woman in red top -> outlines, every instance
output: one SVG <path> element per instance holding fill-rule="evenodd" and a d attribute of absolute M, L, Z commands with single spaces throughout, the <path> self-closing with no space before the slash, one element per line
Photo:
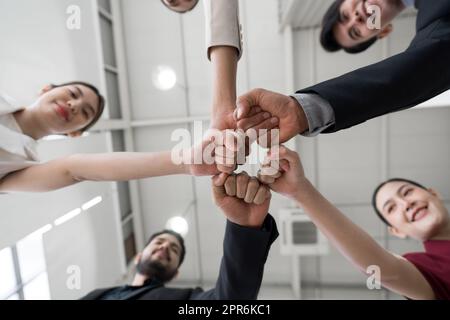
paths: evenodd
<path fill-rule="evenodd" d="M 401 238 L 411 237 L 424 243 L 425 252 L 407 254 L 402 257 L 391 253 L 383 248 L 363 230 L 351 221 L 318 192 L 305 176 L 298 154 L 282 146 L 278 150 L 272 149 L 270 155 L 265 163 L 280 160 L 281 176 L 259 175 L 260 180 L 268 183 L 273 190 L 294 200 L 302 207 L 319 229 L 342 254 L 354 265 L 364 273 L 371 274 L 373 270 L 380 270 L 380 284 L 394 292 L 410 299 L 441 299 L 450 300 L 450 216 L 437 192 L 405 179 L 392 179 L 379 186 L 374 193 L 373 202 L 377 213 L 388 226 L 391 234 Z"/>

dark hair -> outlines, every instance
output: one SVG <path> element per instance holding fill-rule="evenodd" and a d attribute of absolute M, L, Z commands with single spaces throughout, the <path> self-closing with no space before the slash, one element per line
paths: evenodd
<path fill-rule="evenodd" d="M 164 5 L 167 8 L 172 11 L 182 14 L 186 13 L 192 10 L 196 7 L 199 2 L 199 0 L 196 0 L 195 4 L 189 9 L 188 9 L 184 11 L 177 11 L 172 9 L 174 8 L 172 8 L 166 4 L 164 0 L 161 0 L 161 1 Z"/>
<path fill-rule="evenodd" d="M 85 82 L 79 81 L 72 81 L 74 82 L 69 82 L 57 85 L 51 84 L 51 89 L 67 86 L 74 85 L 79 85 L 84 86 L 90 89 L 97 95 L 98 101 L 98 107 L 97 112 L 94 117 L 91 121 L 91 122 L 79 131 L 84 132 L 91 128 L 100 118 L 104 110 L 105 106 L 105 98 L 102 96 L 97 88 L 91 84 Z"/>
<path fill-rule="evenodd" d="M 324 17 L 322 21 L 322 28 L 320 36 L 320 42 L 322 46 L 326 51 L 330 52 L 334 52 L 338 51 L 342 49 L 346 52 L 352 54 L 360 53 L 364 51 L 374 44 L 377 40 L 376 36 L 364 42 L 350 48 L 346 48 L 342 46 L 337 41 L 334 34 L 334 26 L 339 22 L 340 12 L 340 8 L 342 4 L 346 0 L 336 0 L 329 8 Z"/>
<path fill-rule="evenodd" d="M 183 237 L 178 233 L 172 230 L 165 229 L 150 236 L 149 240 L 147 241 L 146 246 L 154 239 L 160 235 L 165 234 L 169 234 L 173 236 L 177 239 L 180 244 L 181 248 L 179 265 L 177 266 L 180 266 L 184 260 L 184 259 L 186 252 L 184 241 Z"/>
<path fill-rule="evenodd" d="M 382 187 L 389 183 L 394 182 L 404 182 L 418 187 L 425 190 L 429 190 L 426 187 L 416 182 L 407 179 L 401 178 L 392 178 L 380 184 L 375 190 L 372 197 L 372 205 L 375 211 L 378 216 L 386 225 L 390 226 L 392 225 L 388 222 L 377 208 L 376 205 L 376 198 L 378 193 Z"/>

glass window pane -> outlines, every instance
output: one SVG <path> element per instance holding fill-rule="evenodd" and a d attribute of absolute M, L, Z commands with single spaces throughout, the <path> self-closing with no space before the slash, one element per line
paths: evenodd
<path fill-rule="evenodd" d="M 104 59 L 104 63 L 111 66 L 116 67 L 116 60 L 114 42 L 113 31 L 113 27 L 110 21 L 109 21 L 103 17 L 100 17 L 100 24 L 102 43 L 103 55 Z"/>
<path fill-rule="evenodd" d="M 16 244 L 19 261 L 22 283 L 25 283 L 37 275 L 46 270 L 45 256 L 43 247 L 42 234 L 28 236 Z"/>
<path fill-rule="evenodd" d="M 108 99 L 107 101 L 109 113 L 111 119 L 122 119 L 122 114 L 120 106 L 120 94 L 119 89 L 118 76 L 114 73 L 106 70 L 107 97 Z"/>
<path fill-rule="evenodd" d="M 23 290 L 24 292 L 24 300 L 51 300 L 48 280 L 48 276 L 46 272 L 44 272 L 25 286 Z"/>
<path fill-rule="evenodd" d="M 125 142 L 124 131 L 122 130 L 114 130 L 113 132 L 112 130 L 112 135 L 113 151 L 116 152 L 121 152 L 126 151 L 125 148 Z"/>
<path fill-rule="evenodd" d="M 137 252 L 136 247 L 134 236 L 133 225 L 133 220 L 131 219 L 128 223 L 124 225 L 123 230 L 124 243 L 126 258 L 127 263 L 130 263 L 133 259 Z"/>
<path fill-rule="evenodd" d="M 16 286 L 16 279 L 12 254 L 11 248 L 6 248 L 0 251 L 0 299 L 4 299 L 11 294 L 14 290 Z"/>
<path fill-rule="evenodd" d="M 117 182 L 119 200 L 120 204 L 121 216 L 122 221 L 124 219 L 132 212 L 131 207 L 131 197 L 130 193 L 129 184 L 128 182 Z"/>

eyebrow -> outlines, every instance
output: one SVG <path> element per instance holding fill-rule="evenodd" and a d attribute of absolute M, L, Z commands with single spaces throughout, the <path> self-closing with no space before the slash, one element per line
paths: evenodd
<path fill-rule="evenodd" d="M 396 193 L 399 194 L 401 194 L 401 192 L 404 188 L 410 186 L 407 184 L 402 185 L 399 189 L 398 189 Z M 382 208 L 383 211 L 387 204 L 389 203 L 393 200 L 392 199 L 388 199 L 385 203 Z"/>

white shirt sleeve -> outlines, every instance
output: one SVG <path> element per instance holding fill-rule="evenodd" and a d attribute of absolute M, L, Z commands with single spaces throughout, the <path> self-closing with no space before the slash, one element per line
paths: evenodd
<path fill-rule="evenodd" d="M 37 142 L 33 139 L 23 134 L 12 114 L 16 111 L 22 109 L 22 108 L 14 106 L 14 101 L 5 95 L 0 94 L 0 179 L 9 173 L 26 168 L 27 167 L 38 164 L 39 160 L 36 147 L 37 147 Z"/>
<path fill-rule="evenodd" d="M 205 22 L 207 56 L 210 60 L 210 48 L 216 46 L 228 46 L 235 47 L 238 51 L 238 57 L 240 58 L 242 54 L 242 28 L 239 19 L 239 7 L 238 0 L 204 0 Z"/>

